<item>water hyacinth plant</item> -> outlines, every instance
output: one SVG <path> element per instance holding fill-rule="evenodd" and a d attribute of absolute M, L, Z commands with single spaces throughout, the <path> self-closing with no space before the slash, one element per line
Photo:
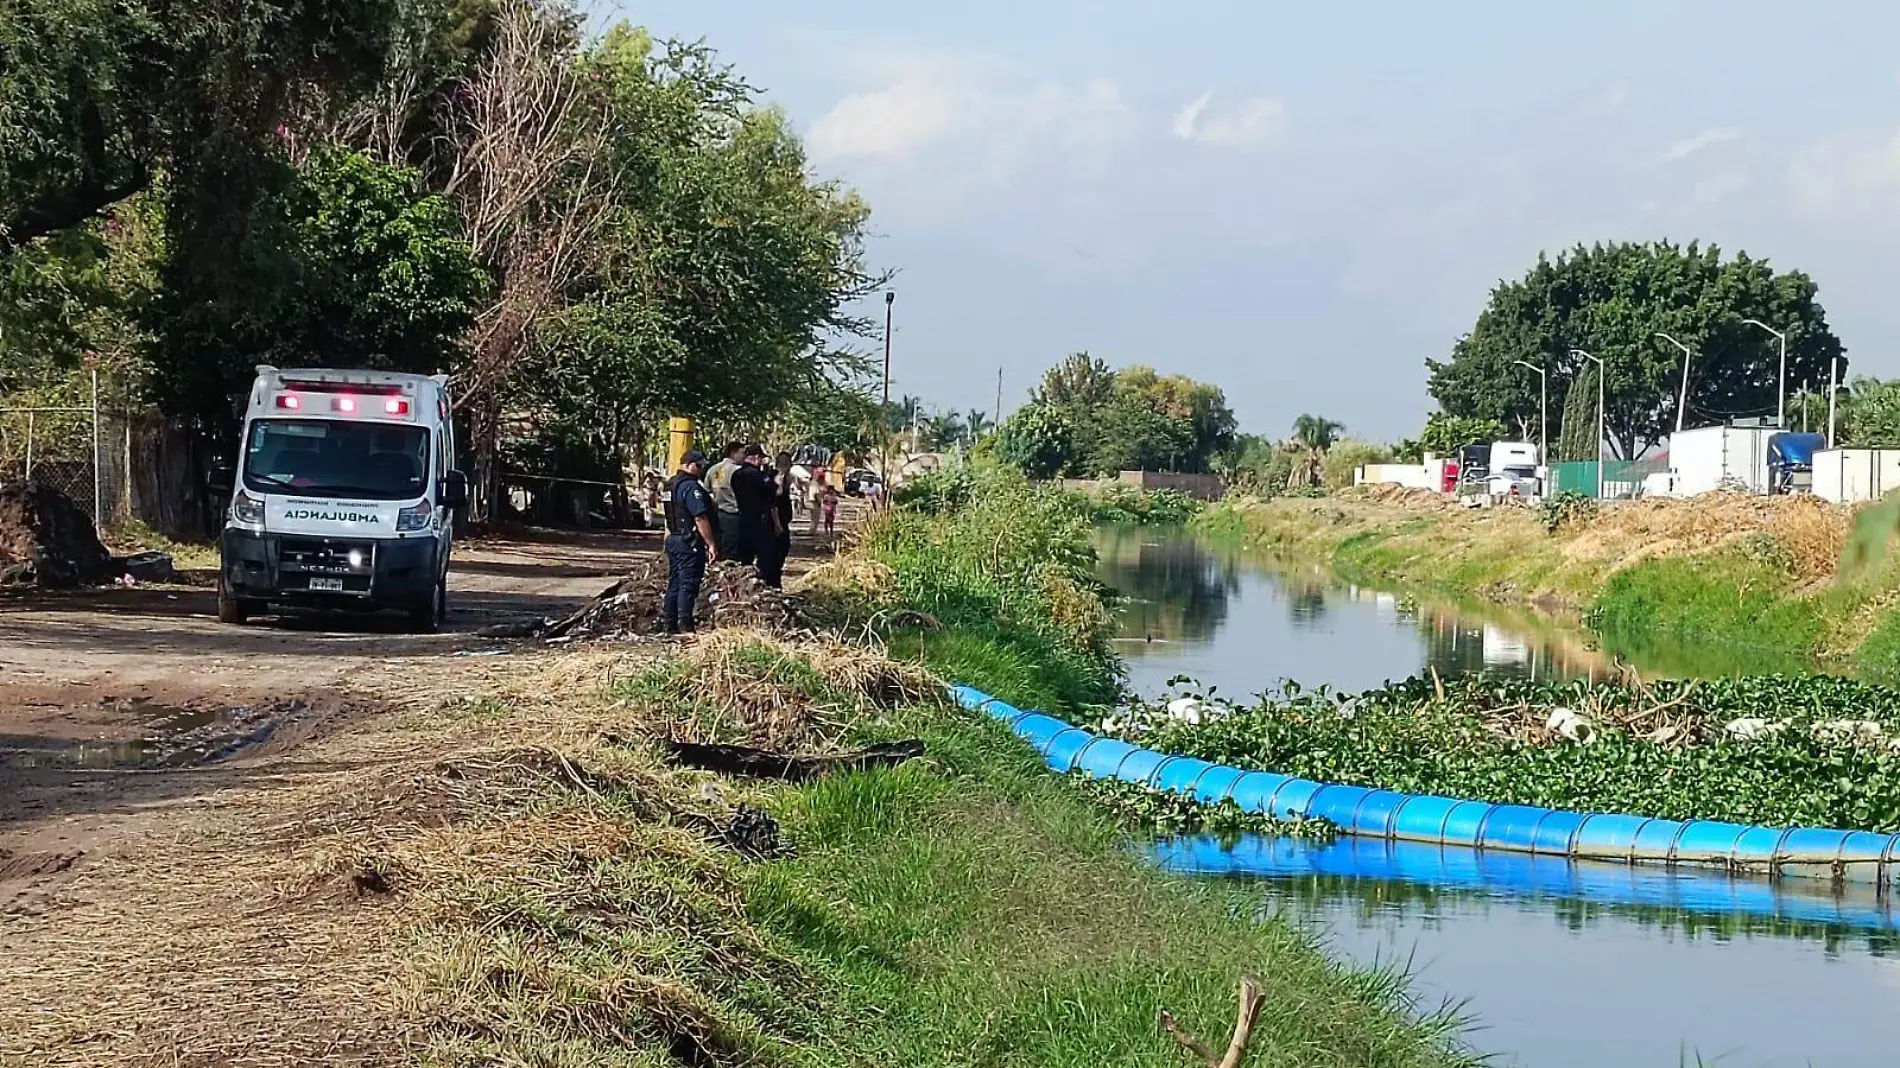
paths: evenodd
<path fill-rule="evenodd" d="M 1138 706 L 1119 715 L 1111 732 L 1155 750 L 1321 781 L 1551 808 L 1770 825 L 1900 831 L 1900 691 L 1829 676 L 1759 676 L 1700 681 L 1540 682 L 1481 675 L 1448 680 L 1426 675 L 1354 695 L 1288 686 L 1246 706 L 1207 697 L 1197 723 L 1163 706 Z"/>

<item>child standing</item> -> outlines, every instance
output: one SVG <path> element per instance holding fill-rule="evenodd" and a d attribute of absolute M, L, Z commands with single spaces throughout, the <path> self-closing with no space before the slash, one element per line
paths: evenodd
<path fill-rule="evenodd" d="M 836 488 L 828 484 L 824 488 L 821 500 L 825 532 L 829 534 L 835 532 L 835 521 L 839 498 Z"/>

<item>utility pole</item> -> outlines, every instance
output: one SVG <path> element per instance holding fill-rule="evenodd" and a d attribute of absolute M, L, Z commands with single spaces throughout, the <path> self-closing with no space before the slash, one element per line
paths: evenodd
<path fill-rule="evenodd" d="M 1603 498 L 1604 480 L 1603 445 L 1605 435 L 1605 380 L 1608 371 L 1603 360 L 1581 349 L 1571 349 L 1572 355 L 1581 356 L 1596 363 L 1599 370 L 1598 430 L 1596 448 L 1597 455 L 1596 472 L 1596 497 L 1599 501 Z"/>
<path fill-rule="evenodd" d="M 895 291 L 887 291 L 885 295 L 886 313 L 886 325 L 884 341 L 884 361 L 882 391 L 882 403 L 879 415 L 881 451 L 879 477 L 884 483 L 883 488 L 887 496 L 889 489 L 889 448 L 891 433 L 889 423 L 891 377 L 892 321 Z"/>
<path fill-rule="evenodd" d="M 999 430 L 1002 420 L 1001 413 L 1003 393 L 1004 368 L 999 365 L 997 377 L 997 384 L 994 417 L 994 424 Z"/>
<path fill-rule="evenodd" d="M 1744 320 L 1745 323 L 1756 326 L 1777 338 L 1779 342 L 1780 356 L 1780 367 L 1778 379 L 1777 428 L 1786 429 L 1785 409 L 1787 364 L 1787 338 L 1786 334 L 1758 320 L 1750 318 Z"/>
<path fill-rule="evenodd" d="M 1668 342 L 1681 350 L 1684 356 L 1682 383 L 1675 431 L 1679 433 L 1683 431 L 1686 412 L 1686 402 L 1689 379 L 1690 360 L 1692 355 L 1691 349 L 1667 333 L 1658 332 L 1654 336 Z"/>
<path fill-rule="evenodd" d="M 888 290 L 885 295 L 886 313 L 886 325 L 884 341 L 884 356 L 882 398 L 883 408 L 888 409 L 890 402 L 892 333 L 892 318 L 895 293 Z"/>
<path fill-rule="evenodd" d="M 1826 441 L 1830 449 L 1835 447 L 1836 421 L 1836 407 L 1838 388 L 1838 357 L 1834 357 L 1830 363 L 1830 386 L 1827 436 Z"/>

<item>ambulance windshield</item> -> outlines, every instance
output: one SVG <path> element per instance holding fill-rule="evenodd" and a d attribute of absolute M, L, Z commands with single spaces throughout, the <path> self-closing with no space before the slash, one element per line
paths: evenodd
<path fill-rule="evenodd" d="M 428 486 L 428 433 L 425 428 L 364 421 L 254 419 L 244 458 L 244 485 L 253 492 L 263 494 L 291 494 L 367 500 L 410 500 L 423 496 Z"/>

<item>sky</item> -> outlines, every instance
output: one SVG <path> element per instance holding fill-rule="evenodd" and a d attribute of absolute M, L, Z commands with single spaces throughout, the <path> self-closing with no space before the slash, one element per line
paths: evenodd
<path fill-rule="evenodd" d="M 1036 0 L 874 4 L 832 0 L 663 0 L 610 7 L 596 1 L 589 10 L 643 24 L 660 36 L 705 41 L 792 118 L 805 137 L 814 173 L 858 188 L 872 205 L 871 264 L 895 270 L 893 390 L 948 410 L 994 407 L 1000 367 L 1006 413 L 1063 354 L 1084 349 L 1117 367 L 1138 362 L 1222 385 L 1245 430 L 1280 437 L 1303 411 L 1343 421 L 1350 435 L 1387 441 L 1415 434 L 1431 409 L 1425 360 L 1445 357 L 1500 279 L 1521 277 L 1540 253 L 1600 240 L 1698 240 L 1810 273 L 1856 373 L 1900 376 L 1900 57 L 1900 5 L 1887 0 L 1602 0 L 1565 4 L 1491 0 L 1343 0 L 1329 4 Z"/>

